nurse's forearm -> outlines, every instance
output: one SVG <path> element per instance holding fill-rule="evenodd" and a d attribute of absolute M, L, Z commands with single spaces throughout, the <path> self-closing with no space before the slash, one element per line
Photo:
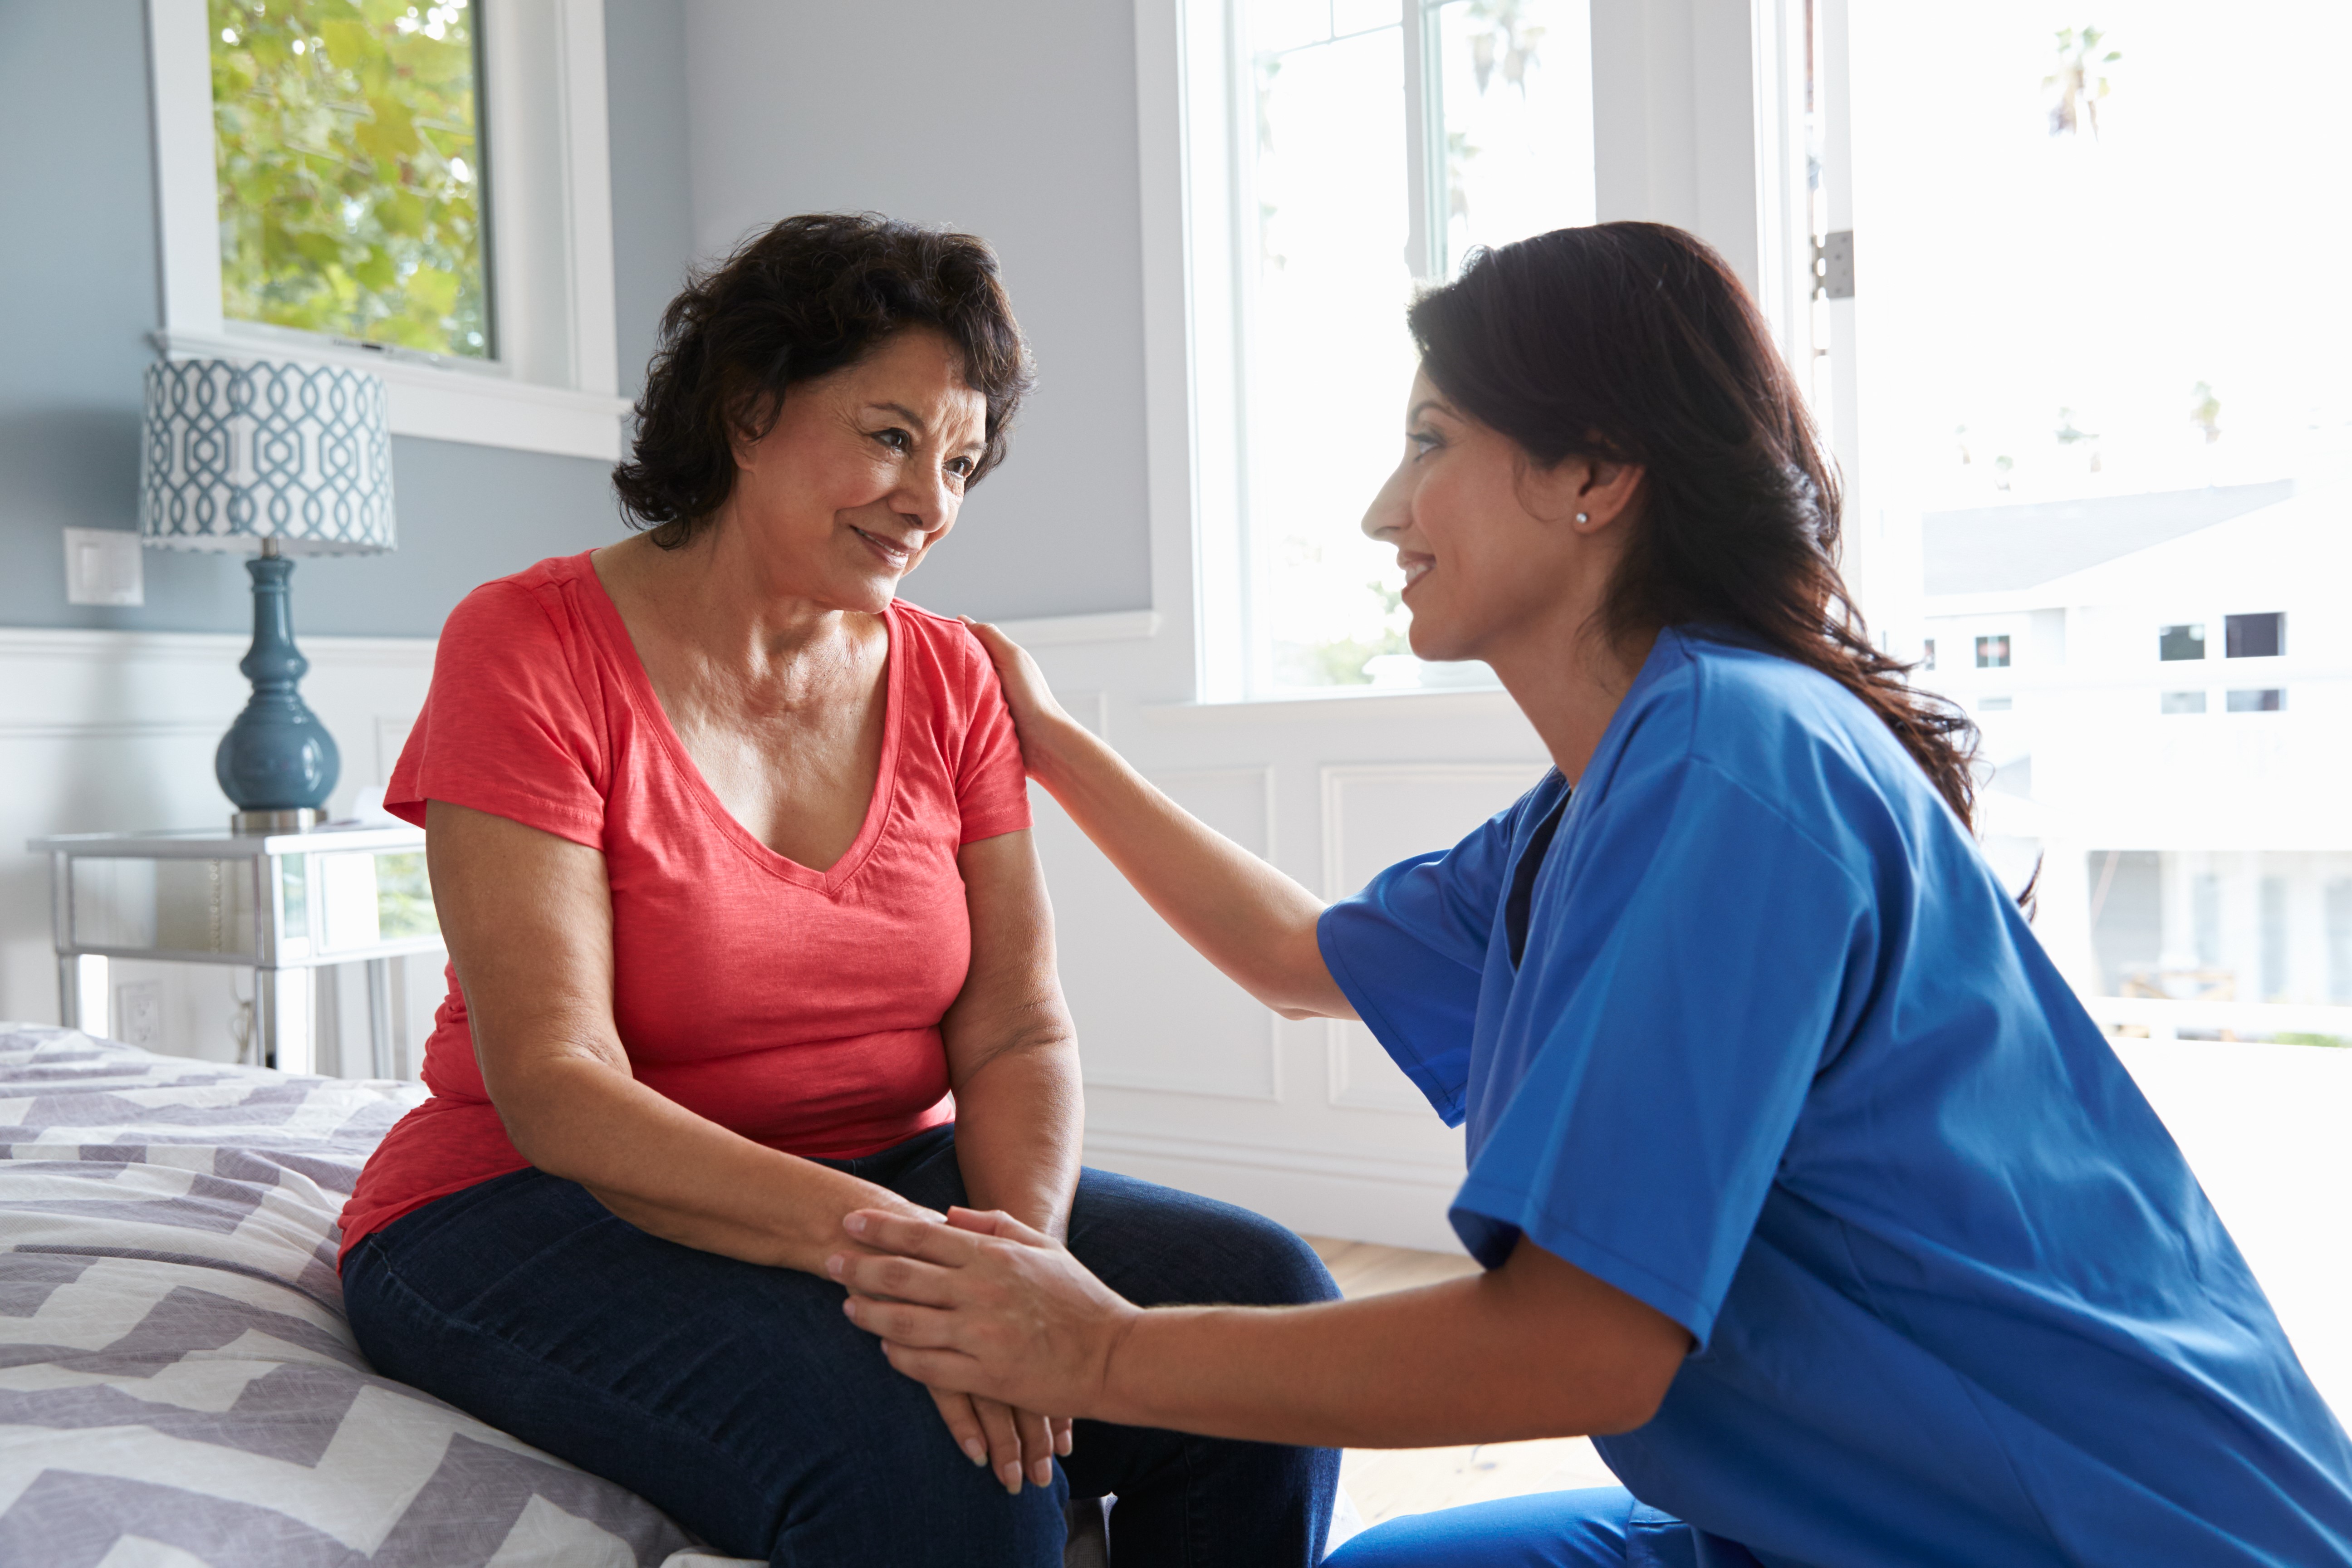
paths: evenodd
<path fill-rule="evenodd" d="M 1165 921 L 1215 966 L 1270 1007 L 1288 1016 L 1355 1017 L 1321 955 L 1315 931 L 1325 904 L 1307 889 L 1193 817 L 1141 776 L 1107 744 L 1063 715 L 1033 720 L 1023 734 L 1031 772 Z"/>
<path fill-rule="evenodd" d="M 1097 1419 L 1223 1436 L 1320 1447 L 1424 1447 L 1629 1431 L 1653 1415 L 1689 1345 L 1682 1328 L 1648 1307 L 1524 1243 L 1509 1266 L 1483 1276 L 1360 1300 L 1286 1309 L 1209 1308 L 1158 1309 L 1138 1314 L 1110 1355 Z"/>
<path fill-rule="evenodd" d="M 1069 1205 L 1077 1181 L 1082 1130 L 1082 1104 L 1076 1044 L 1066 1036 L 1051 1041 L 1010 1048 L 990 1058 L 956 1089 L 956 1157 L 972 1208 L 1002 1210 L 1058 1240 L 1066 1235 Z"/>

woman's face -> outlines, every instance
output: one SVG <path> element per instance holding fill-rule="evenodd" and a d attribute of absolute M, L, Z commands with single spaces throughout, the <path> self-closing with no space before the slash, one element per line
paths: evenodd
<path fill-rule="evenodd" d="M 1605 587 L 1622 530 L 1602 531 L 1622 508 L 1639 472 L 1571 458 L 1548 470 L 1536 467 L 1511 439 L 1459 412 L 1423 374 L 1416 375 L 1409 396 L 1403 458 L 1368 510 L 1361 527 L 1370 537 L 1395 547 L 1406 577 L 1403 600 L 1412 612 L 1410 644 L 1417 657 L 1433 661 L 1489 658 L 1511 639 L 1573 615 L 1580 625 Z"/>
<path fill-rule="evenodd" d="M 745 532 L 770 596 L 804 599 L 835 609 L 879 613 L 893 601 L 898 583 L 950 529 L 984 447 L 986 403 L 963 379 L 959 357 L 946 337 L 927 328 L 897 331 L 856 363 L 788 389 L 772 429 L 758 441 L 737 444 L 738 484 L 729 501 L 729 524 Z"/>

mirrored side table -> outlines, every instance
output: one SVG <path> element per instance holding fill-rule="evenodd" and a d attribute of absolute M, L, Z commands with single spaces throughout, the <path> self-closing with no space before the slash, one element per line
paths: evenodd
<path fill-rule="evenodd" d="M 244 966 L 255 971 L 255 1022 L 261 1062 L 291 1072 L 315 1072 L 319 1057 L 312 970 L 352 963 L 367 964 L 372 1071 L 379 1079 L 395 1076 L 391 1024 L 391 958 L 437 952 L 442 946 L 425 869 L 424 830 L 401 825 L 327 826 L 301 832 L 231 835 L 203 831 L 52 836 L 30 840 L 27 848 L 51 856 L 53 931 L 58 961 L 62 1023 L 82 1028 L 93 996 L 100 1010 L 87 1024 L 103 1030 L 107 961 L 116 958 Z"/>

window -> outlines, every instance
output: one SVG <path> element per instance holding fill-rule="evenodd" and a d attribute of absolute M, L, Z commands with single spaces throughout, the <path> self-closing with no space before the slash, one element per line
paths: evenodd
<path fill-rule="evenodd" d="M 483 189 L 486 174 L 478 112 L 478 35 L 467 0 L 447 0 L 420 10 L 399 0 L 209 0 L 211 76 L 221 258 L 222 309 L 226 318 L 456 356 L 487 360 L 493 353 Z"/>
<path fill-rule="evenodd" d="M 2285 877 L 2272 875 L 2260 878 L 2260 901 L 2262 999 L 2273 1001 L 2284 1000 L 2288 991 L 2289 929 L 2288 909 L 2289 885 Z"/>
<path fill-rule="evenodd" d="M 1994 636 L 1979 636 L 1975 640 L 1975 666 L 1979 668 L 2009 668 L 2011 661 L 2010 637 L 2006 635 Z"/>
<path fill-rule="evenodd" d="M 1395 464 L 1414 357 L 1402 318 L 1416 285 L 1449 277 L 1470 249 L 1593 218 L 1589 21 L 1582 0 L 1243 0 L 1229 12 L 1244 80 L 1228 98 L 1235 171 L 1229 217 L 1237 288 L 1237 489 L 1244 695 L 1367 685 L 1418 688 L 1491 680 L 1483 667 L 1423 666 L 1409 654 L 1392 552 L 1362 537 L 1359 521 L 1379 479 Z"/>
<path fill-rule="evenodd" d="M 2352 15 L 2338 0 L 2284 0 L 2260 8 L 2127 6 L 2088 16 L 2021 0 L 1972 8 L 1967 26 L 1903 0 L 1858 0 L 1815 13 L 1846 18 L 1849 163 L 1832 142 L 1821 166 L 1824 190 L 1862 205 L 1857 273 L 1851 341 L 1903 347 L 1837 360 L 1835 412 L 1860 405 L 1877 436 L 1843 452 L 1877 532 L 1856 536 L 1865 609 L 1899 652 L 1965 618 L 2011 626 L 2033 683 L 2012 712 L 1986 720 L 1988 756 L 2027 798 L 1989 790 L 1979 826 L 1988 858 L 2014 887 L 2041 864 L 2036 933 L 2095 1016 L 2112 1031 L 2232 1040 L 2352 1040 L 2352 987 L 2341 983 L 2352 918 L 2339 781 L 2352 773 L 2352 646 L 2338 631 L 2335 585 L 2352 579 L 2352 542 L 2331 483 L 2352 457 L 2352 398 L 2337 368 L 2352 355 L 2352 312 L 2340 307 L 2340 258 L 2352 245 L 2352 187 L 2306 172 L 2352 163 L 2352 123 L 2335 106 Z M 2300 619 L 2294 679 L 2230 663 L 2218 681 L 2181 662 L 2286 658 L 2288 619 Z M 2242 234 L 2263 235 L 2263 288 L 2242 287 Z M 1918 676 L 1981 713 L 1965 672 Z M 2198 220 L 2181 223 L 2180 191 L 2199 192 Z"/>
<path fill-rule="evenodd" d="M 2204 626 L 2200 624 L 2184 624 L 2161 627 L 2159 635 L 2159 659 L 2163 661 L 2200 660 L 2205 658 Z"/>
<path fill-rule="evenodd" d="M 2231 615 L 2225 620 L 2226 657 L 2232 658 L 2279 657 L 2284 653 L 2284 615 L 2277 613 L 2253 615 Z"/>
<path fill-rule="evenodd" d="M 364 366 L 383 377 L 394 434 L 610 459 L 619 456 L 625 403 L 618 396 L 602 0 L 150 0 L 147 7 L 164 315 L 155 343 L 170 357 L 284 358 Z"/>
<path fill-rule="evenodd" d="M 2327 970 L 2327 999 L 2335 1003 L 2352 1005 L 2352 879 L 2330 880 L 2326 886 L 2324 912 Z"/>

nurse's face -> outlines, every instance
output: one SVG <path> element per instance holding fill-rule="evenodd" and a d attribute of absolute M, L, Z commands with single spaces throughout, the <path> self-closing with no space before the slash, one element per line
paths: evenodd
<path fill-rule="evenodd" d="M 1542 469 L 1510 438 L 1460 412 L 1422 373 L 1414 379 L 1408 402 L 1402 458 L 1365 514 L 1363 531 L 1395 548 L 1406 579 L 1402 600 L 1412 612 L 1410 644 L 1417 657 L 1433 661 L 1507 658 L 1514 645 L 1556 645 L 1562 631 L 1573 636 L 1592 620 L 1622 550 L 1622 527 L 1612 527 L 1630 504 L 1641 476 L 1638 469 L 1571 458 Z"/>

